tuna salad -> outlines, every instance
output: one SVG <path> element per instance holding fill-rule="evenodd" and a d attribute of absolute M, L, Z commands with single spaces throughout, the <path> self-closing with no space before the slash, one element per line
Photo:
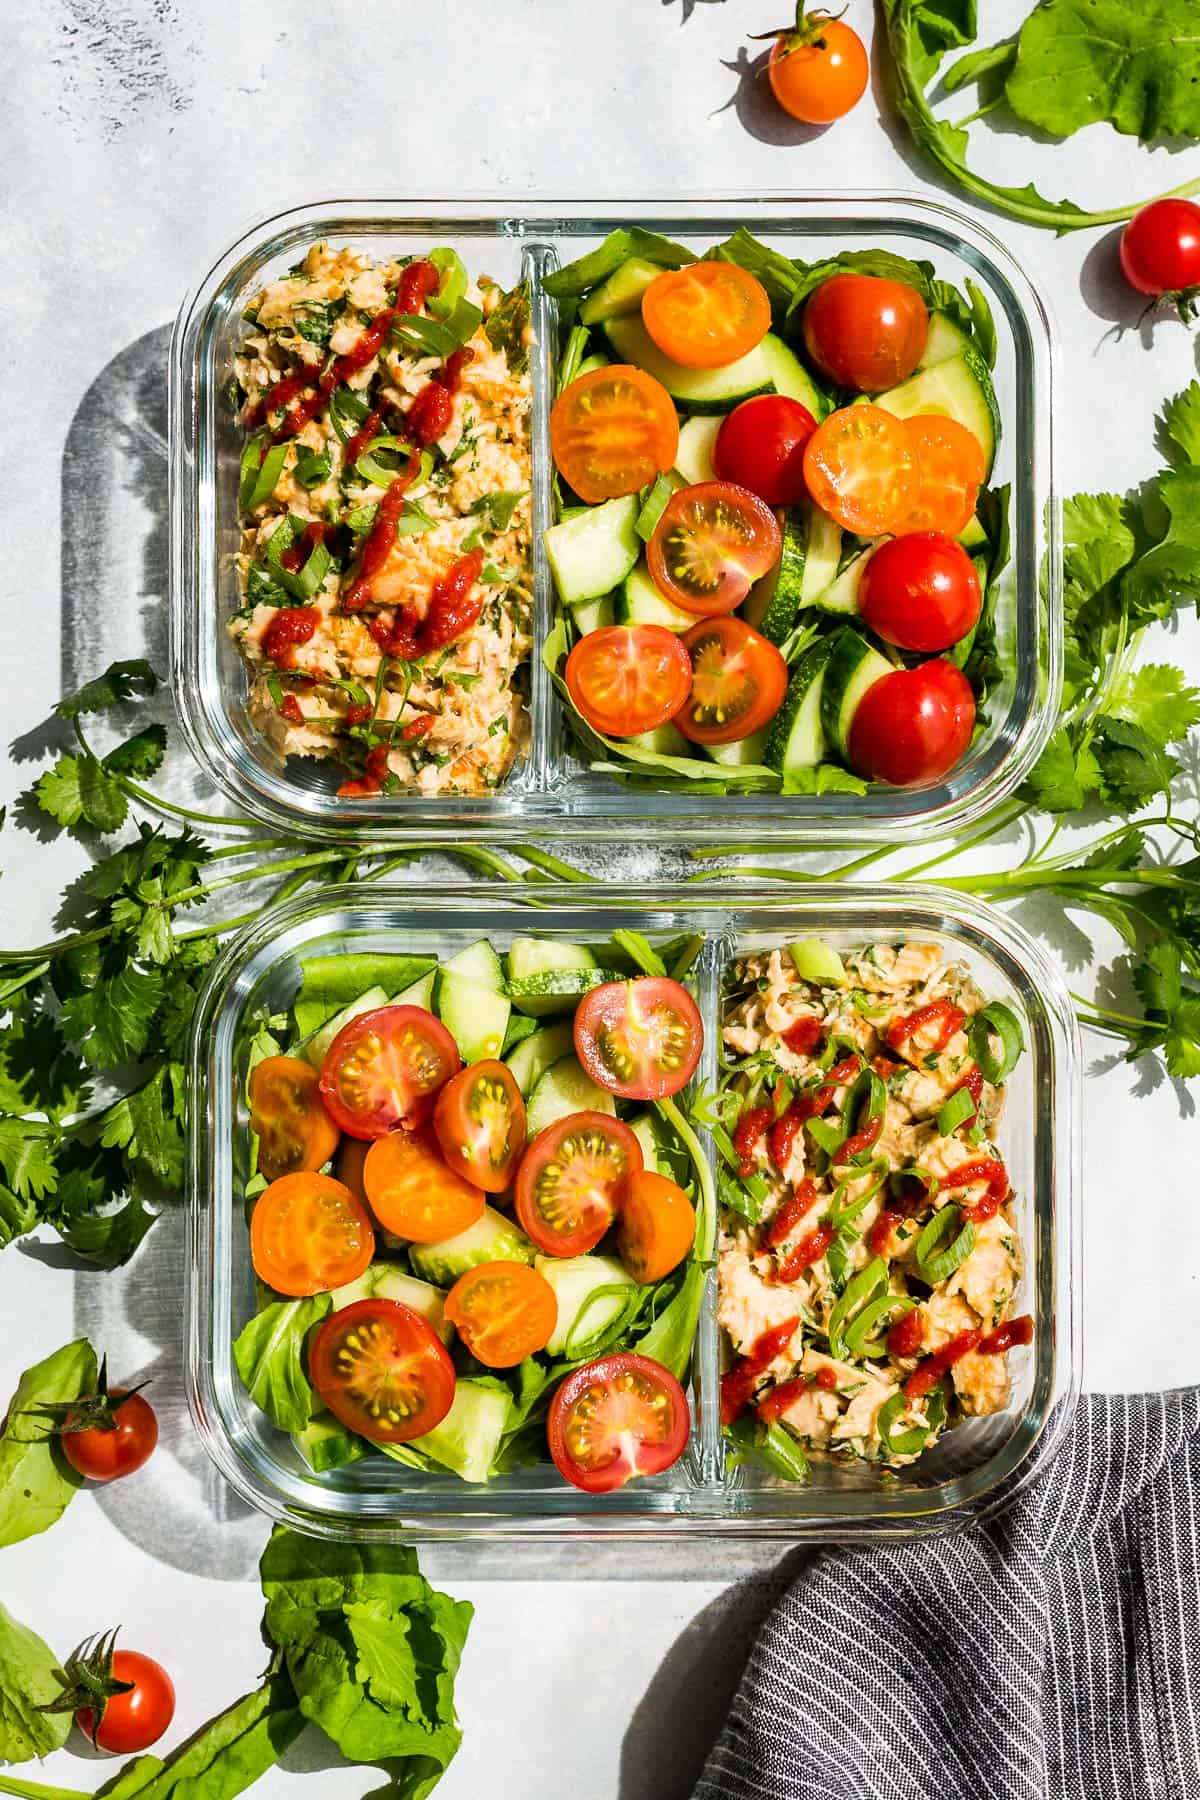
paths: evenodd
<path fill-rule="evenodd" d="M 531 639 L 528 305 L 523 288 L 506 293 L 484 277 L 474 282 L 453 249 L 378 263 L 355 251 L 320 244 L 283 278 L 265 285 L 245 310 L 249 329 L 235 362 L 234 400 L 247 435 L 241 463 L 239 589 L 243 604 L 228 627 L 250 671 L 250 717 L 281 755 L 335 759 L 348 773 L 339 793 L 348 797 L 397 792 L 476 796 L 494 789 L 527 745 L 526 668 Z"/>
<path fill-rule="evenodd" d="M 1010 1398 L 1009 1349 L 1031 1342 L 1032 1320 L 1013 1316 L 1022 1262 L 1008 1178 L 996 1137 L 1004 1107 L 1004 1082 L 1024 1049 L 1020 1022 L 1005 1004 L 985 1001 L 968 971 L 932 943 L 873 944 L 844 959 L 818 939 L 745 956 L 731 968 L 723 1018 L 723 1076 L 711 1113 L 723 1165 L 718 1314 L 728 1345 L 721 1409 L 727 1433 L 747 1455 L 757 1452 L 778 1472 L 803 1479 L 810 1455 L 900 1467 L 913 1461 L 959 1418 L 1002 1411 Z"/>

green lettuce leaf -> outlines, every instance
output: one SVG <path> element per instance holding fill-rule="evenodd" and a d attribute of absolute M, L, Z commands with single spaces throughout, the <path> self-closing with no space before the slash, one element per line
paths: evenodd
<path fill-rule="evenodd" d="M 305 1356 L 306 1340 L 311 1329 L 330 1312 L 332 1303 L 329 1293 L 306 1298 L 272 1302 L 246 1324 L 234 1344 L 234 1360 L 251 1398 L 280 1430 L 291 1433 L 305 1430 L 319 1406 L 308 1378 Z"/>
<path fill-rule="evenodd" d="M 667 268 L 674 268 L 695 260 L 693 252 L 659 234 L 636 227 L 616 229 L 594 250 L 547 276 L 544 285 L 547 292 L 558 299 L 577 299 L 605 280 L 629 258 L 638 257 Z"/>
<path fill-rule="evenodd" d="M 1005 83 L 1005 97 L 1018 117 L 1040 130 L 1062 139 L 1088 125 L 1105 120 L 1119 132 L 1146 140 L 1163 135 L 1200 137 L 1200 44 L 1194 0 L 1064 0 L 1041 0 L 1018 33 L 1015 58 Z"/>
<path fill-rule="evenodd" d="M 48 1646 L 36 1633 L 18 1622 L 0 1603 L 0 1763 L 18 1763 L 47 1755 L 63 1746 L 72 1728 L 71 1714 L 39 1712 L 39 1706 L 57 1700 L 64 1690 L 59 1665 Z"/>
<path fill-rule="evenodd" d="M 362 952 L 313 956 L 301 960 L 302 985 L 294 1007 L 297 1029 L 302 1038 L 306 1038 L 346 1006 L 373 987 L 381 987 L 392 997 L 415 982 L 435 966 L 435 958 L 424 956 Z"/>
<path fill-rule="evenodd" d="M 98 1376 L 97 1357 L 90 1343 L 82 1338 L 65 1345 L 23 1373 L 12 1398 L 0 1439 L 0 1546 L 9 1545 L 45 1531 L 59 1519 L 84 1480 L 67 1461 L 46 1417 L 39 1415 L 37 1408 L 69 1402 L 96 1391 Z"/>

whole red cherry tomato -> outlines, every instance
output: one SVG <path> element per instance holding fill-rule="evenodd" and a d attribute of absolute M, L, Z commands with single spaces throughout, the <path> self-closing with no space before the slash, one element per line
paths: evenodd
<path fill-rule="evenodd" d="M 868 559 L 859 593 L 860 612 L 871 629 L 887 642 L 908 651 L 934 652 L 949 648 L 967 634 L 977 622 L 981 608 L 981 589 L 974 565 L 964 549 L 952 539 L 937 532 L 914 532 L 885 541 Z"/>
<path fill-rule="evenodd" d="M 1186 299 L 1191 289 L 1200 289 L 1200 205 L 1184 198 L 1167 198 L 1153 202 L 1137 213 L 1123 231 L 1119 255 L 1125 277 L 1138 292 L 1154 297 L 1169 295 Z"/>
<path fill-rule="evenodd" d="M 912 786 L 942 778 L 957 762 L 970 743 L 976 712 L 972 689 L 960 670 L 945 659 L 935 659 L 912 669 L 898 670 L 883 677 L 869 689 L 858 707 L 849 733 L 849 759 L 858 773 L 893 786 Z"/>
<path fill-rule="evenodd" d="M 813 415 L 800 402 L 783 395 L 761 395 L 742 402 L 724 418 L 715 441 L 713 457 L 715 472 L 720 480 L 734 483 L 754 493 L 774 508 L 797 504 L 806 496 L 803 468 L 804 448 L 817 427 Z"/>

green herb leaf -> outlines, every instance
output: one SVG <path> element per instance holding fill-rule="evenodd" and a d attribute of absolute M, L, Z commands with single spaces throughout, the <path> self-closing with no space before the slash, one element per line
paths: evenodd
<path fill-rule="evenodd" d="M 0 1439 L 0 1546 L 9 1545 L 45 1531 L 60 1517 L 84 1480 L 64 1458 L 58 1440 L 36 1409 L 49 1405 L 63 1405 L 97 1390 L 98 1363 L 90 1342 L 81 1338 L 60 1348 L 23 1372 L 11 1401 Z"/>
<path fill-rule="evenodd" d="M 113 662 L 101 676 L 87 683 L 73 694 L 59 701 L 53 710 L 62 718 L 73 719 L 80 715 L 109 709 L 136 697 L 152 695 L 157 687 L 157 678 L 150 664 L 143 659 Z"/>
<path fill-rule="evenodd" d="M 64 1745 L 73 1725 L 70 1714 L 44 1712 L 40 1708 L 55 1701 L 62 1693 L 59 1664 L 47 1644 L 29 1628 L 21 1624 L 0 1603 L 0 1763 L 15 1764 L 50 1754 Z"/>
<path fill-rule="evenodd" d="M 548 276 L 544 284 L 547 292 L 558 299 L 577 299 L 605 280 L 626 261 L 635 257 L 669 268 L 676 268 L 695 260 L 694 252 L 660 235 L 637 227 L 616 229 L 595 249 Z"/>
<path fill-rule="evenodd" d="M 485 333 L 492 348 L 504 354 L 510 371 L 515 375 L 523 374 L 527 368 L 530 331 L 530 301 L 526 284 L 520 283 L 505 295 L 484 322 Z"/>
<path fill-rule="evenodd" d="M 1159 747 L 1183 741 L 1193 727 L 1200 723 L 1200 689 L 1188 684 L 1182 670 L 1167 664 L 1143 664 L 1124 673 L 1114 691 L 1109 710 L 1116 716 L 1139 726 Z"/>
<path fill-rule="evenodd" d="M 163 996 L 164 980 L 158 969 L 141 970 L 132 966 L 126 966 L 65 1002 L 63 1020 L 72 1038 L 78 1043 L 86 1060 L 93 1066 L 111 1068 L 138 1057 L 149 1043 L 151 1023 Z"/>
<path fill-rule="evenodd" d="M 1140 0 L 1132 7 L 1124 0 L 1041 0 L 1018 32 L 1015 60 L 1004 90 L 1013 112 L 1037 129 L 1062 138 L 1098 121 L 1108 121 L 1118 132 L 1146 139 L 1166 135 L 1200 137 L 1200 39 L 1191 0 Z"/>
<path fill-rule="evenodd" d="M 234 1344 L 234 1358 L 241 1378 L 252 1399 L 282 1432 L 300 1432 L 308 1425 L 319 1406 L 307 1374 L 305 1351 L 309 1331 L 330 1312 L 332 1301 L 327 1293 L 304 1299 L 282 1300 L 268 1305 L 246 1324 Z"/>

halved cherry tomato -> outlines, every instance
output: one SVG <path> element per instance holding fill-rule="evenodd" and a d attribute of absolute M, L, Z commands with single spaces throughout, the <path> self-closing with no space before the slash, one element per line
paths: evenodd
<path fill-rule="evenodd" d="M 842 388 L 863 393 L 879 393 L 906 380 L 916 368 L 925 349 L 930 315 L 920 294 L 907 283 L 850 272 L 834 274 L 815 289 L 805 305 L 802 327 L 805 346 L 817 368 Z"/>
<path fill-rule="evenodd" d="M 894 786 L 909 786 L 941 778 L 956 764 L 970 743 L 977 712 L 971 687 L 959 669 L 944 659 L 935 659 L 912 669 L 898 670 L 880 679 L 868 690 L 859 705 L 850 730 L 849 759 L 859 773 Z"/>
<path fill-rule="evenodd" d="M 335 1152 L 340 1134 L 325 1108 L 318 1089 L 318 1071 L 298 1057 L 269 1056 L 255 1066 L 249 1079 L 250 1125 L 258 1137 L 258 1170 L 270 1180 L 298 1171 L 320 1169 Z"/>
<path fill-rule="evenodd" d="M 678 446 L 679 426 L 673 401 L 658 379 L 631 365 L 613 364 L 589 372 L 573 380 L 553 404 L 550 421 L 551 448 L 555 464 L 566 483 L 589 505 L 633 493 L 673 466 Z"/>
<path fill-rule="evenodd" d="M 714 469 L 719 479 L 745 487 L 772 507 L 796 505 L 806 497 L 803 469 L 803 451 L 816 426 L 816 420 L 804 405 L 782 394 L 762 394 L 744 401 L 727 414 L 716 436 L 713 453 Z"/>
<path fill-rule="evenodd" d="M 813 501 L 847 531 L 871 537 L 895 530 L 895 521 L 910 511 L 919 488 L 916 456 L 904 421 L 869 403 L 842 408 L 829 416 L 817 429 L 806 448 L 804 460 L 805 481 Z"/>
<path fill-rule="evenodd" d="M 779 650 L 740 618 L 722 617 L 704 621 L 684 634 L 682 640 L 692 659 L 692 685 L 686 704 L 673 718 L 678 729 L 693 742 L 716 745 L 743 740 L 773 719 L 785 697 L 788 679 L 787 666 Z"/>
<path fill-rule="evenodd" d="M 770 507 L 754 493 L 733 483 L 718 481 L 679 488 L 668 502 L 646 547 L 649 572 L 663 595 L 689 613 L 702 617 L 730 613 L 744 600 L 754 582 L 774 565 L 780 555 L 781 537 L 778 521 Z"/>
<path fill-rule="evenodd" d="M 309 1359 L 311 1381 L 326 1408 L 350 1430 L 379 1443 L 407 1442 L 433 1429 L 449 1413 L 457 1380 L 452 1361 L 428 1320 L 399 1302 L 379 1298 L 362 1300 L 332 1313 L 315 1334 Z"/>
<path fill-rule="evenodd" d="M 365 1205 L 366 1195 L 363 1172 L 366 1157 L 370 1150 L 372 1141 L 343 1136 L 336 1152 L 333 1171 L 335 1178 L 341 1182 Z"/>
<path fill-rule="evenodd" d="M 532 1141 L 522 1162 L 516 1182 L 515 1209 L 520 1226 L 544 1254 L 570 1258 L 588 1252 L 600 1241 L 612 1224 L 627 1181 L 644 1166 L 641 1146 L 630 1128 L 614 1118 L 598 1112 L 579 1111 L 550 1124 Z"/>
<path fill-rule="evenodd" d="M 664 355 L 685 367 L 716 368 L 736 361 L 754 348 L 771 328 L 771 309 L 768 294 L 758 279 L 736 264 L 719 261 L 702 261 L 664 272 L 652 281 L 642 295 L 642 318 L 647 332 Z"/>
<path fill-rule="evenodd" d="M 631 980 L 606 983 L 592 989 L 579 1004 L 574 1019 L 574 1043 L 579 1060 L 594 1082 L 623 1098 L 640 1100 L 663 1099 L 678 1092 L 689 1082 L 698 1062 L 703 1042 L 703 1028 L 698 1008 L 685 987 L 667 977 L 639 977 Z"/>
<path fill-rule="evenodd" d="M 512 1262 L 493 1262 L 474 1267 L 456 1281 L 445 1301 L 445 1317 L 453 1324 L 474 1358 L 491 1368 L 511 1368 L 544 1347 L 554 1333 L 559 1305 L 554 1290 L 544 1276 L 526 1265 Z"/>
<path fill-rule="evenodd" d="M 867 55 L 859 34 L 841 19 L 820 13 L 805 19 L 805 31 L 783 31 L 776 39 L 769 56 L 768 75 L 776 101 L 789 115 L 807 124 L 825 125 L 847 114 L 864 93 L 869 75 Z"/>
<path fill-rule="evenodd" d="M 859 591 L 859 609 L 869 628 L 887 642 L 908 651 L 934 652 L 949 648 L 967 634 L 978 621 L 982 602 L 980 586 L 971 557 L 951 538 L 938 532 L 918 532 L 895 537 L 880 545 L 867 560 Z"/>
<path fill-rule="evenodd" d="M 275 1291 L 295 1298 L 332 1290 L 359 1277 L 370 1264 L 374 1251 L 374 1233 L 367 1211 L 344 1184 L 316 1172 L 301 1172 L 283 1176 L 269 1185 L 255 1202 L 250 1228 L 252 1262 L 257 1276 Z"/>
<path fill-rule="evenodd" d="M 417 1243 L 436 1242 L 464 1231 L 483 1215 L 485 1192 L 445 1164 L 437 1142 L 427 1127 L 410 1131 L 398 1130 L 372 1144 L 364 1164 L 363 1177 L 369 1207 L 380 1225 L 397 1236 Z"/>
<path fill-rule="evenodd" d="M 441 1089 L 434 1110 L 433 1127 L 447 1165 L 481 1190 L 499 1193 L 508 1188 L 526 1141 L 526 1113 L 521 1091 L 506 1064 L 486 1058 L 462 1070 Z"/>
<path fill-rule="evenodd" d="M 627 1272 L 643 1285 L 660 1280 L 686 1258 L 695 1238 L 695 1213 L 687 1194 L 675 1183 L 657 1173 L 645 1169 L 631 1178 L 621 1203 L 618 1228 L 618 1254 Z"/>
<path fill-rule="evenodd" d="M 917 463 L 918 486 L 916 496 L 908 510 L 898 517 L 893 527 L 897 532 L 939 531 L 953 538 L 963 531 L 974 513 L 980 488 L 986 473 L 986 461 L 980 440 L 967 427 L 943 414 L 917 415 L 905 422 Z"/>
<path fill-rule="evenodd" d="M 403 1005 L 380 1008 L 353 1018 L 334 1038 L 320 1070 L 320 1091 L 325 1104 L 336 1123 L 350 1135 L 365 1139 L 380 1138 L 396 1127 L 417 1122 L 428 1114 L 434 1094 L 462 1065 L 456 1042 L 443 1023 L 421 1007 Z"/>
<path fill-rule="evenodd" d="M 565 1480 L 588 1493 L 615 1491 L 634 1476 L 658 1474 L 675 1464 L 686 1445 L 689 1427 L 687 1400 L 679 1383 L 667 1369 L 649 1357 L 626 1353 L 603 1357 L 576 1370 L 561 1383 L 551 1404 L 548 1422 L 549 1452 Z"/>
<path fill-rule="evenodd" d="M 676 634 L 663 625 L 616 625 L 590 631 L 576 643 L 567 660 L 565 677 L 570 697 L 588 725 L 612 737 L 633 736 L 653 729 L 669 720 L 686 700 L 692 677 L 690 658 Z"/>

